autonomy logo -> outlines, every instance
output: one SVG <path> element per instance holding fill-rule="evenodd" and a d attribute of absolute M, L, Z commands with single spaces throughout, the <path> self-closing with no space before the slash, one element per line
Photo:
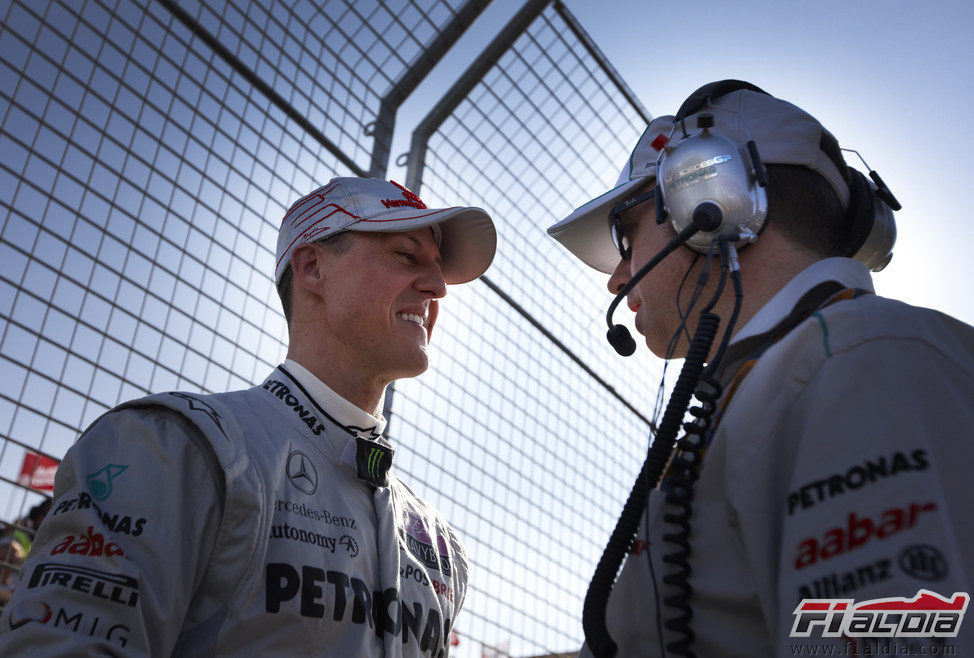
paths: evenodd
<path fill-rule="evenodd" d="M 359 552 L 358 544 L 355 539 L 349 535 L 342 535 L 339 539 L 339 544 L 345 548 L 352 558 L 358 557 Z"/>
<path fill-rule="evenodd" d="M 88 475 L 86 481 L 90 492 L 96 500 L 105 500 L 112 494 L 113 488 L 112 480 L 127 469 L 127 465 L 108 464 L 94 473 Z"/>
<path fill-rule="evenodd" d="M 308 495 L 315 493 L 317 486 L 317 475 L 316 468 L 307 456 L 303 452 L 295 451 L 290 453 L 286 466 L 286 475 L 294 486 L 299 490 Z"/>
<path fill-rule="evenodd" d="M 920 589 L 912 599 L 890 598 L 867 600 L 856 604 L 853 599 L 803 599 L 793 612 L 796 618 L 789 636 L 794 637 L 810 637 L 814 629 L 821 627 L 821 637 L 957 637 L 970 598 L 968 593 L 956 592 L 948 599 L 928 590 Z"/>

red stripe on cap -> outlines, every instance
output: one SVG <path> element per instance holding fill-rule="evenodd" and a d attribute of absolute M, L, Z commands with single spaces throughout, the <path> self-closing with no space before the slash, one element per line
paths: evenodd
<path fill-rule="evenodd" d="M 317 191 L 302 198 L 295 202 L 287 212 L 282 220 L 282 226 L 297 210 L 304 203 L 312 201 L 316 199 L 315 207 L 323 201 L 327 201 L 323 196 L 332 192 L 337 185 L 337 182 L 329 187 L 321 188 Z M 306 210 L 302 210 L 301 213 L 307 212 Z"/>
<path fill-rule="evenodd" d="M 333 227 L 331 225 L 313 230 L 320 224 L 334 215 L 339 212 L 343 213 L 353 219 L 358 219 L 358 217 L 349 213 L 343 208 L 334 204 L 329 204 L 335 209 L 321 217 L 314 223 L 293 239 L 291 243 L 286 247 L 276 265 L 278 267 L 293 246 L 302 239 L 306 240 Z"/>
<path fill-rule="evenodd" d="M 661 133 L 651 142 L 651 146 L 658 152 L 667 144 L 668 138 Z"/>
<path fill-rule="evenodd" d="M 818 603 L 808 602 L 801 605 L 801 610 L 812 611 L 824 611 L 829 610 L 831 604 L 826 602 L 827 603 Z"/>

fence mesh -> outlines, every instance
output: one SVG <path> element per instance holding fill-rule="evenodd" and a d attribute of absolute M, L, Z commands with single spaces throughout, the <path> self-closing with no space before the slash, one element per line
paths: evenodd
<path fill-rule="evenodd" d="M 43 496 L 17 480 L 29 451 L 59 459 L 87 424 L 120 401 L 163 390 L 223 391 L 258 383 L 285 355 L 286 330 L 271 276 L 278 223 L 289 203 L 335 175 L 351 175 L 347 161 L 367 170 L 374 145 L 365 127 L 375 120 L 381 99 L 458 11 L 461 2 L 178 1 L 178 6 L 337 146 L 346 162 L 313 137 L 180 21 L 162 0 L 1 0 L 0 10 L 0 511 L 5 522 L 21 519 Z M 647 364 L 633 377 L 602 339 L 608 295 L 591 298 L 605 284 L 544 235 L 545 227 L 609 185 L 644 123 L 552 5 L 547 7 L 430 139 L 422 196 L 429 205 L 466 203 L 487 208 L 498 226 L 499 248 L 490 279 L 450 289 L 435 333 L 433 369 L 421 378 L 397 383 L 391 426 L 402 476 L 452 520 L 467 543 L 473 566 L 469 600 L 457 623 L 459 656 L 477 656 L 481 646 L 505 646 L 512 656 L 569 651 L 581 642 L 580 605 L 588 578 L 641 460 L 649 427 L 628 405 L 645 411 L 656 376 Z M 542 326 L 615 389 L 601 385 L 527 318 Z"/>
<path fill-rule="evenodd" d="M 639 374 L 622 376 L 621 361 L 605 340 L 604 309 L 611 297 L 590 298 L 589 290 L 605 290 L 605 276 L 594 275 L 546 235 L 545 229 L 589 198 L 610 187 L 644 124 L 553 6 L 547 6 L 430 138 L 426 157 L 422 194 L 428 204 L 465 202 L 488 208 L 499 228 L 498 253 L 487 277 L 601 377 L 613 383 L 618 395 L 609 392 L 483 282 L 452 290 L 442 305 L 437 359 L 423 378 L 397 382 L 393 426 L 398 441 L 415 447 L 401 463 L 434 490 L 465 538 L 478 569 L 459 629 L 487 645 L 507 647 L 511 656 L 553 654 L 581 644 L 580 611 L 588 580 L 644 456 L 648 426 L 622 402 L 645 409 L 659 373 L 645 367 Z M 484 483 L 471 491 L 468 482 Z"/>

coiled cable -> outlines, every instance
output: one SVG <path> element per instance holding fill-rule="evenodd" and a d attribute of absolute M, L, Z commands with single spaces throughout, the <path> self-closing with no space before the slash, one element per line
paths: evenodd
<path fill-rule="evenodd" d="M 647 503 L 649 489 L 657 486 L 673 450 L 681 423 L 703 370 L 719 325 L 719 317 L 709 312 L 702 313 L 681 370 L 657 433 L 613 532 L 594 573 L 584 601 L 582 619 L 586 641 L 595 658 L 613 658 L 619 649 L 609 635 L 606 625 L 606 612 L 609 596 L 621 563 L 631 548 L 644 509 Z"/>

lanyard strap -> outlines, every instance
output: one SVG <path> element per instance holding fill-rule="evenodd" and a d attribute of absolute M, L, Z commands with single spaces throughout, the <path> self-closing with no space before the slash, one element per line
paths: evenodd
<path fill-rule="evenodd" d="M 834 281 L 830 281 L 818 285 L 803 296 L 789 315 L 769 331 L 743 340 L 727 349 L 727 360 L 717 369 L 716 377 L 723 385 L 731 368 L 736 366 L 736 371 L 725 388 L 726 392 L 715 415 L 708 441 L 709 443 L 727 407 L 743 381 L 752 370 L 762 355 L 796 326 L 819 311 L 837 302 L 854 299 L 872 293 L 867 290 L 859 288 L 847 288 Z"/>

